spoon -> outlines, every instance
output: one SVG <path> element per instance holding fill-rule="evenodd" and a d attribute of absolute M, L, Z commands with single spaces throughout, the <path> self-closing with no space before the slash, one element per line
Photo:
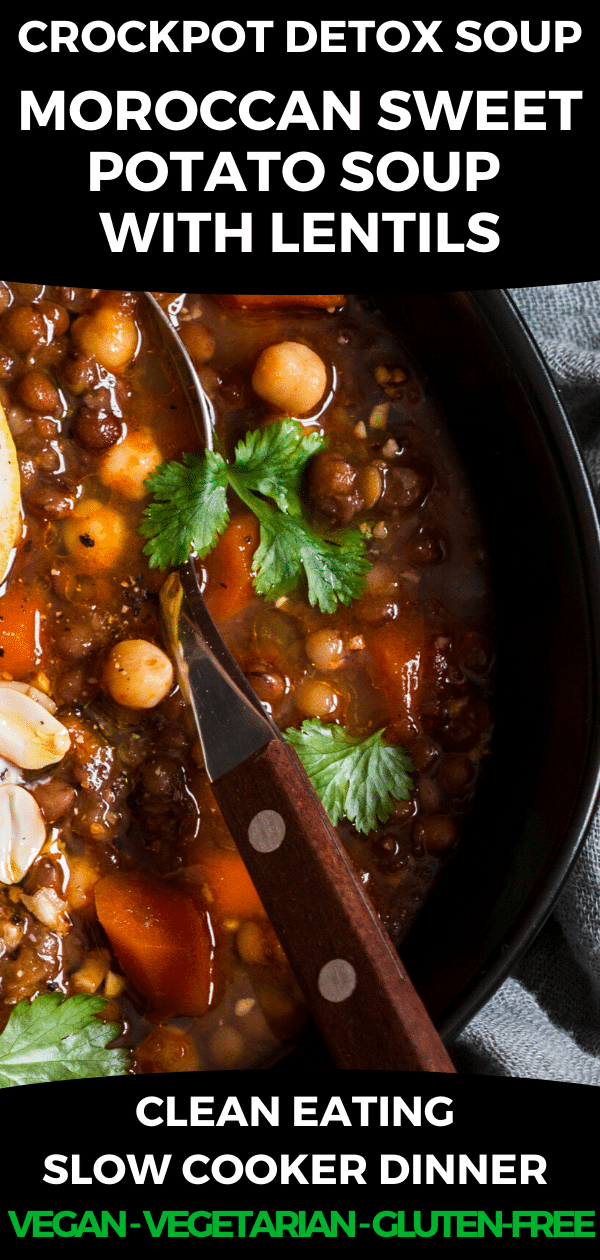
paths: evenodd
<path fill-rule="evenodd" d="M 218 632 L 204 605 L 193 559 L 167 578 L 160 593 L 163 624 L 175 661 L 180 687 L 194 714 L 212 790 L 337 1068 L 454 1072 L 453 1065 L 394 948 L 357 879 L 339 839 L 296 756 L 262 708 Z M 156 327 L 185 393 L 204 446 L 212 450 L 214 414 L 191 361 L 172 324 L 152 295 L 145 293 Z"/>

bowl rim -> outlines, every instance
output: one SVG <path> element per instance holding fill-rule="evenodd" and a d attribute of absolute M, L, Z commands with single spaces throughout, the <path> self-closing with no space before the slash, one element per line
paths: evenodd
<path fill-rule="evenodd" d="M 593 686 L 593 720 L 588 734 L 586 756 L 568 827 L 561 847 L 542 882 L 533 902 L 523 909 L 487 966 L 476 974 L 438 1023 L 440 1033 L 447 1042 L 455 1039 L 500 987 L 538 934 L 557 901 L 584 843 L 600 794 L 600 585 L 599 581 L 585 583 L 590 676 Z M 600 575 L 600 522 L 591 480 L 579 442 L 542 353 L 515 302 L 506 289 L 467 290 L 467 296 L 479 311 L 523 389 L 530 407 L 536 416 L 549 430 L 571 499 L 571 518 L 580 553 L 583 573 Z"/>

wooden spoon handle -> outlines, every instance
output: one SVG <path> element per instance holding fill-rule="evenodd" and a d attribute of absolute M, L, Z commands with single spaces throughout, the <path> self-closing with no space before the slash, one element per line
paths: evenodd
<path fill-rule="evenodd" d="M 308 787 L 294 752 L 276 739 L 213 783 L 212 788 L 326 1043 L 338 1068 L 454 1072 L 453 1065 L 424 1007 L 353 872 L 335 832 L 319 802 Z"/>

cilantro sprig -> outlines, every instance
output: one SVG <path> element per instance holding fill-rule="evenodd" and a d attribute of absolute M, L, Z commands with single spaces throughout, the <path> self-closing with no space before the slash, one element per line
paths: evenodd
<path fill-rule="evenodd" d="M 318 719 L 305 720 L 299 729 L 290 728 L 283 734 L 295 750 L 333 825 L 344 815 L 361 832 L 367 833 L 376 829 L 378 822 L 385 823 L 394 812 L 395 801 L 409 798 L 415 787 L 411 775 L 414 770 L 412 758 L 401 746 L 382 743 L 383 729 L 363 739 L 351 735 L 345 726 L 321 723 Z"/>
<path fill-rule="evenodd" d="M 145 511 L 139 530 L 149 541 L 144 548 L 152 567 L 166 568 L 184 563 L 194 550 L 202 560 L 213 548 L 229 522 L 228 489 L 232 489 L 260 521 L 260 542 L 253 559 L 255 590 L 270 601 L 297 589 L 303 577 L 307 583 L 309 602 L 328 614 L 335 611 L 338 601 L 347 605 L 363 594 L 365 576 L 370 566 L 366 553 L 366 539 L 358 528 L 350 527 L 322 535 L 303 516 L 300 495 L 301 481 L 308 462 L 325 443 L 321 433 L 306 433 L 299 421 L 287 418 L 247 434 L 236 446 L 233 463 L 229 463 L 216 451 L 183 456 L 182 462 L 174 461 L 161 465 L 146 481 L 154 500 Z"/>
<path fill-rule="evenodd" d="M 273 423 L 260 430 L 251 431 L 235 448 L 235 464 L 231 473 L 232 481 L 236 489 L 255 491 L 274 500 L 281 511 L 297 517 L 302 516 L 302 507 L 299 495 L 300 482 L 308 461 L 323 447 L 324 441 L 323 435 L 316 431 L 308 433 L 298 421 L 287 418 Z"/>
<path fill-rule="evenodd" d="M 119 1023 L 102 1021 L 96 1018 L 106 1006 L 107 999 L 101 996 L 78 994 L 66 999 L 62 993 L 41 994 L 30 1002 L 25 998 L 15 1006 L 0 1037 L 0 1089 L 16 1085 L 80 1078 L 125 1075 L 130 1065 L 130 1052 L 125 1049 L 108 1049 L 108 1044 L 122 1031 Z"/>

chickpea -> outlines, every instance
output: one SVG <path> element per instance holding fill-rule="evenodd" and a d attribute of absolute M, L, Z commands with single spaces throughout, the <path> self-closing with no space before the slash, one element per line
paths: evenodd
<path fill-rule="evenodd" d="M 296 700 L 297 706 L 302 715 L 307 718 L 317 718 L 323 721 L 332 719 L 336 716 L 340 702 L 340 697 L 329 684 L 318 680 L 309 680 L 302 684 L 297 693 Z"/>
<path fill-rule="evenodd" d="M 106 305 L 84 314 L 73 324 L 72 331 L 73 342 L 80 352 L 95 359 L 110 371 L 120 372 L 128 365 L 135 355 L 138 343 L 138 331 L 133 317 L 112 306 Z"/>
<path fill-rule="evenodd" d="M 111 696 L 117 703 L 129 708 L 147 709 L 155 707 L 167 696 L 173 683 L 174 673 L 171 661 L 161 649 L 145 640 L 123 640 L 112 648 L 104 669 L 103 680 Z"/>
<path fill-rule="evenodd" d="M 270 965 L 286 962 L 285 955 L 281 946 L 270 924 L 266 921 L 260 924 L 252 920 L 248 920 L 239 928 L 236 938 L 237 950 L 242 960 L 249 965 Z"/>
<path fill-rule="evenodd" d="M 236 942 L 238 951 L 243 961 L 249 964 L 265 964 L 268 960 L 266 948 L 266 942 L 260 925 L 252 921 L 247 921 L 242 925 L 237 934 Z"/>
<path fill-rule="evenodd" d="M 322 629 L 308 635 L 305 645 L 307 655 L 312 664 L 321 671 L 334 670 L 343 665 L 344 653 L 343 639 L 336 629 Z"/>
<path fill-rule="evenodd" d="M 125 551 L 129 536 L 125 521 L 121 514 L 113 508 L 92 498 L 79 501 L 63 528 L 63 540 L 69 553 L 77 559 L 85 571 L 96 572 L 111 568 Z"/>
<path fill-rule="evenodd" d="M 190 1036 L 182 1030 L 174 1026 L 159 1026 L 151 1031 L 140 1044 L 135 1054 L 135 1065 L 138 1072 L 145 1074 L 160 1072 L 178 1072 L 195 1071 L 200 1068 L 200 1060 Z"/>
<path fill-rule="evenodd" d="M 327 383 L 327 372 L 322 359 L 306 345 L 294 342 L 283 342 L 266 348 L 261 354 L 257 362 L 252 379 L 253 388 L 260 397 L 282 411 L 297 416 L 305 415 L 318 405 L 324 394 Z"/>
<path fill-rule="evenodd" d="M 305 1010 L 300 993 L 286 993 L 279 988 L 269 984 L 261 985 L 255 984 L 255 991 L 264 1018 L 274 1036 L 283 1041 L 290 1040 L 297 1036 L 305 1019 Z"/>
<path fill-rule="evenodd" d="M 212 1036 L 210 1043 L 210 1051 L 213 1061 L 219 1066 L 225 1068 L 232 1068 L 238 1065 L 244 1055 L 245 1047 L 244 1037 L 233 1027 L 224 1024 L 216 1030 Z"/>
<path fill-rule="evenodd" d="M 123 441 L 114 446 L 102 457 L 99 467 L 99 476 L 104 483 L 131 500 L 141 500 L 146 494 L 145 480 L 162 462 L 162 454 L 148 430 L 142 428 L 129 432 Z"/>

